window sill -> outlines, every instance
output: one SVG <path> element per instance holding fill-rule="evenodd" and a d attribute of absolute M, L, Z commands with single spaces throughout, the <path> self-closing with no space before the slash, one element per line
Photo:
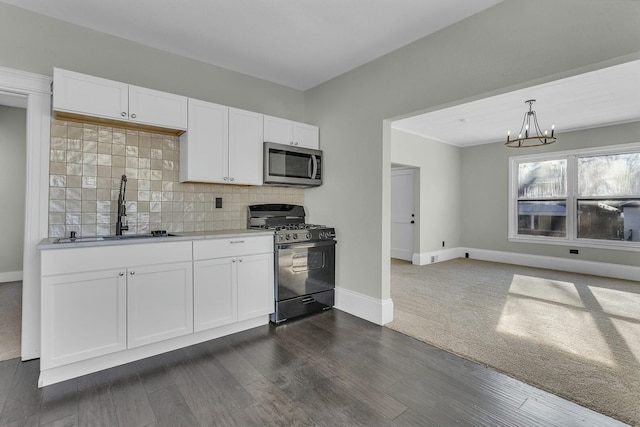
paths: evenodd
<path fill-rule="evenodd" d="M 508 239 L 509 242 L 522 243 L 528 243 L 574 247 L 627 251 L 635 251 L 640 252 L 640 242 L 614 241 L 606 241 L 582 239 L 576 240 L 571 240 L 564 238 L 557 238 L 510 236 Z"/>

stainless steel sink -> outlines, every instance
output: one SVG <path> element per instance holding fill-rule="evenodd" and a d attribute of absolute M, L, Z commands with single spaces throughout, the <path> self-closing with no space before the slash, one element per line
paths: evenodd
<path fill-rule="evenodd" d="M 104 240 L 104 237 L 100 237 L 94 236 L 92 237 L 68 238 L 60 238 L 56 239 L 53 243 L 55 244 L 66 243 L 74 243 L 91 242 L 95 242 Z"/>
<path fill-rule="evenodd" d="M 88 242 L 109 241 L 126 240 L 139 239 L 151 239 L 159 237 L 175 237 L 176 235 L 171 233 L 159 235 L 149 234 L 134 234 L 128 235 L 106 236 L 81 237 L 75 238 L 59 238 L 54 241 L 54 244 L 67 243 L 76 243 Z"/>

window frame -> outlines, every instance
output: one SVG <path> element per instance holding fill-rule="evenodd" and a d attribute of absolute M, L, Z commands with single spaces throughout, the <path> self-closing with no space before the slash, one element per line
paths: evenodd
<path fill-rule="evenodd" d="M 635 242 L 577 238 L 577 202 L 580 198 L 577 193 L 577 157 L 633 153 L 640 152 L 640 142 L 633 143 L 580 149 L 522 155 L 509 157 L 508 212 L 508 242 L 531 243 L 593 248 L 632 251 L 640 251 L 640 242 Z M 518 172 L 520 163 L 538 162 L 563 159 L 567 161 L 566 184 L 566 237 L 536 236 L 518 234 Z M 608 197 L 609 200 L 617 197 Z"/>

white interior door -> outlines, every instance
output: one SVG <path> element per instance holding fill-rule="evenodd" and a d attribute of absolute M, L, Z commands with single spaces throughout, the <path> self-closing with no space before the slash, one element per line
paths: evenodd
<path fill-rule="evenodd" d="M 414 200 L 414 169 L 400 169 L 391 171 L 391 257 L 408 261 L 412 261 L 414 249 L 414 229 L 415 223 Z"/>

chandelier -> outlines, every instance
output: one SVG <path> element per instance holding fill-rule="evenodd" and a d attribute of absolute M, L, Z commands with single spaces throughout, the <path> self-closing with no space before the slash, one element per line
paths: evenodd
<path fill-rule="evenodd" d="M 507 133 L 507 140 L 505 144 L 507 147 L 514 148 L 523 148 L 547 145 L 554 143 L 558 139 L 554 137 L 555 125 L 552 125 L 550 135 L 546 129 L 543 133 L 537 121 L 536 113 L 532 107 L 535 99 L 525 101 L 525 104 L 529 104 L 529 111 L 525 112 L 522 125 L 517 138 L 511 138 L 510 130 Z"/>

